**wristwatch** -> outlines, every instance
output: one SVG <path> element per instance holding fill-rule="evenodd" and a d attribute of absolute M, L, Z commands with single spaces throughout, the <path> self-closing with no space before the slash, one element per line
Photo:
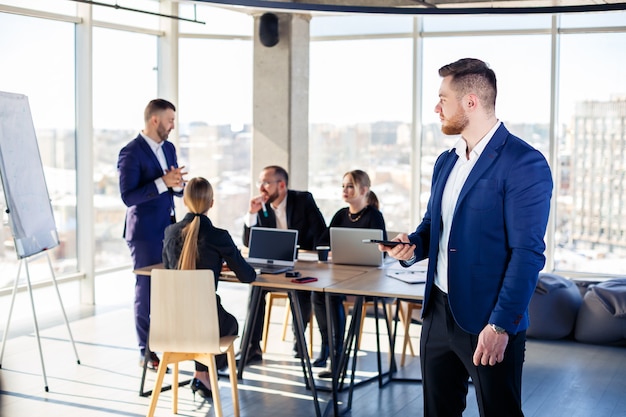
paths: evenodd
<path fill-rule="evenodd" d="M 497 334 L 505 334 L 506 332 L 507 331 L 503 328 L 494 324 L 490 323 L 489 325 L 493 331 Z"/>

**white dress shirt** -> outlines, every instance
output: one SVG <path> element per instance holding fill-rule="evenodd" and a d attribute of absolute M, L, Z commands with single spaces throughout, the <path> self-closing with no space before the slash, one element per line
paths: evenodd
<path fill-rule="evenodd" d="M 274 211 L 276 218 L 276 228 L 281 229 L 288 229 L 286 213 L 287 199 L 286 196 L 278 206 L 271 205 Z"/>
<path fill-rule="evenodd" d="M 158 143 L 146 135 L 142 132 L 139 133 L 144 139 L 151 149 L 157 158 L 162 169 L 165 175 L 167 168 L 167 162 L 164 153 L 162 149 L 162 143 Z M 154 182 L 160 194 L 168 191 L 168 188 L 161 177 L 154 180 Z"/>

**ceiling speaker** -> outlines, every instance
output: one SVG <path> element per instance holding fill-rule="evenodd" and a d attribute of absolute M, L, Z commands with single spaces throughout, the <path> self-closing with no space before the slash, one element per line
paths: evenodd
<path fill-rule="evenodd" d="M 272 13 L 266 13 L 261 16 L 260 20 L 259 29 L 259 35 L 260 41 L 264 46 L 268 47 L 272 47 L 276 45 L 279 40 L 278 21 L 278 16 Z"/>

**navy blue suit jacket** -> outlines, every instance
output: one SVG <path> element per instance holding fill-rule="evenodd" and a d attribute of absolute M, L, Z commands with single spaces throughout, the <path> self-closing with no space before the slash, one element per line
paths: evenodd
<path fill-rule="evenodd" d="M 171 224 L 171 213 L 174 207 L 173 195 L 183 195 L 172 191 L 159 193 L 154 180 L 163 176 L 163 171 L 155 154 L 142 136 L 138 135 L 135 139 L 129 142 L 119 153 L 118 166 L 120 190 L 122 199 L 127 207 L 124 236 L 127 241 L 157 241 L 162 242 L 165 228 Z M 162 146 L 168 167 L 178 167 L 175 147 L 171 142 L 165 141 Z"/>
<path fill-rule="evenodd" d="M 540 272 L 545 263 L 544 242 L 553 184 L 549 166 L 541 153 L 510 133 L 502 124 L 497 130 L 477 161 L 461 191 L 455 210 L 451 227 L 448 250 L 448 297 L 452 313 L 459 326 L 469 333 L 478 334 L 487 323 L 493 323 L 515 334 L 528 328 L 528 306 Z M 430 197 L 424 219 L 408 239 L 417 246 L 415 252 L 418 259 L 429 258 L 423 315 L 428 315 L 428 300 L 433 286 L 441 229 L 441 205 L 443 191 L 449 175 L 459 156 L 452 150 L 440 155 L 435 164 Z"/>

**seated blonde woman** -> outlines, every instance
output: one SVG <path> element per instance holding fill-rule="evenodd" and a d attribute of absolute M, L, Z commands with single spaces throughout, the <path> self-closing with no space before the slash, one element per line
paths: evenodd
<path fill-rule="evenodd" d="M 349 206 L 340 209 L 336 212 L 331 221 L 328 230 L 332 227 L 343 227 L 377 229 L 382 230 L 384 239 L 387 237 L 383 215 L 379 210 L 379 200 L 371 189 L 371 182 L 367 173 L 361 170 L 353 170 L 344 174 L 342 182 L 342 198 Z M 322 337 L 322 344 L 320 355 L 314 362 L 314 366 L 325 367 L 329 356 L 329 328 L 326 318 L 325 298 L 323 293 L 313 292 L 312 299 L 315 315 Z M 333 325 L 336 330 L 334 339 L 335 355 L 339 354 L 343 346 L 343 338 L 345 327 L 345 316 L 342 304 L 345 297 L 341 295 L 330 296 Z M 328 231 L 322 240 L 326 244 L 330 244 Z M 330 377 L 330 372 L 324 371 L 319 374 L 320 377 Z"/>
<path fill-rule="evenodd" d="M 228 231 L 215 227 L 206 215 L 213 204 L 213 188 L 205 178 L 197 177 L 189 181 L 184 190 L 183 201 L 189 212 L 181 221 L 167 227 L 165 231 L 163 255 L 164 267 L 170 269 L 212 269 L 216 278 L 215 286 L 218 287 L 218 279 L 224 261 L 241 282 L 249 283 L 256 279 L 256 274 L 253 268 L 247 263 L 234 243 Z M 212 397 L 207 367 L 201 363 L 196 362 L 194 376 L 191 386 L 195 398 L 196 392 L 207 399 Z M 221 336 L 238 334 L 238 323 L 235 317 L 226 311 L 221 304 L 219 295 L 217 295 L 218 316 Z M 215 358 L 217 369 L 223 368 L 227 363 L 226 355 L 220 355 Z"/>

